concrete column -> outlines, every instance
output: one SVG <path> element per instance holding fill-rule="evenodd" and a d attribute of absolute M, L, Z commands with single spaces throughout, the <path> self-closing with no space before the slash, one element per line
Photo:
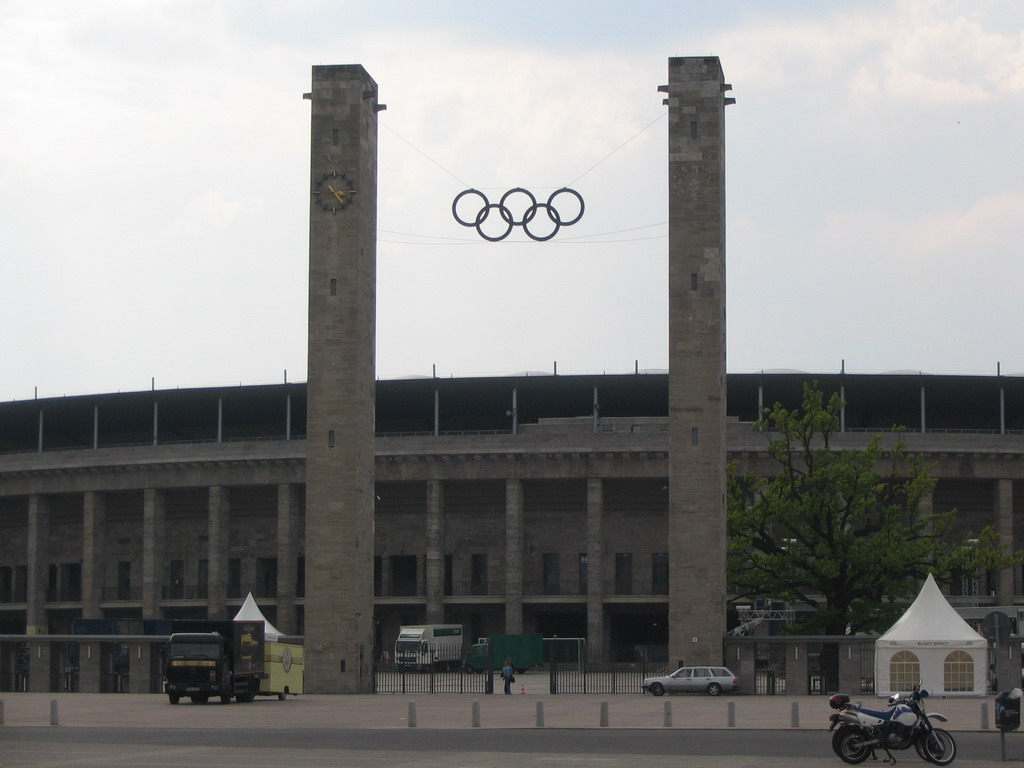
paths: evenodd
<path fill-rule="evenodd" d="M 142 575 L 143 619 L 160 618 L 160 609 L 161 595 L 164 577 L 165 526 L 165 511 L 166 501 L 164 491 L 147 487 L 144 491 L 143 506 L 143 552 Z"/>
<path fill-rule="evenodd" d="M 229 620 L 226 604 L 227 596 L 228 565 L 230 557 L 229 536 L 229 522 L 230 518 L 228 489 L 221 486 L 210 486 L 209 491 L 208 530 L 208 597 L 207 610 L 208 618 L 212 620 Z"/>
<path fill-rule="evenodd" d="M 587 553 L 587 634 L 588 644 L 592 647 L 604 647 L 604 566 L 603 525 L 603 481 L 599 478 L 590 478 L 587 483 L 586 539 Z"/>
<path fill-rule="evenodd" d="M 27 543 L 27 591 L 26 634 L 48 634 L 48 623 L 45 607 L 48 582 L 49 505 L 47 497 L 37 494 L 29 496 Z M 33 677 L 37 676 L 33 666 Z"/>
<path fill-rule="evenodd" d="M 297 630 L 296 619 L 296 602 L 298 541 L 299 531 L 298 527 L 299 487 L 292 484 L 279 484 L 278 488 L 277 543 L 278 572 L 277 595 L 277 628 L 287 634 L 295 634 Z"/>
<path fill-rule="evenodd" d="M 106 577 L 106 562 L 103 549 L 105 518 L 105 507 L 106 495 L 100 492 L 89 491 L 84 494 L 83 515 L 82 560 L 82 586 L 83 618 L 99 618 L 102 593 Z"/>
<path fill-rule="evenodd" d="M 862 644 L 858 643 L 839 644 L 839 678 L 838 685 L 840 691 L 860 692 L 861 687 Z M 801 693 L 801 688 L 791 691 L 797 695 Z"/>
<path fill-rule="evenodd" d="M 98 642 L 86 641 L 79 644 L 79 692 L 84 693 L 100 693 L 101 672 L 99 646 Z"/>
<path fill-rule="evenodd" d="M 51 643 L 46 641 L 37 641 L 29 643 L 29 674 L 28 691 L 32 693 L 41 693 L 50 692 L 51 648 Z"/>
<path fill-rule="evenodd" d="M 785 680 L 780 682 L 784 682 L 786 694 L 796 696 L 808 694 L 808 644 L 804 642 L 794 642 L 785 646 Z M 778 689 L 774 690 L 769 690 L 768 693 L 776 693 Z"/>
<path fill-rule="evenodd" d="M 724 106 L 730 103 L 719 60 L 713 56 L 669 59 L 669 84 L 660 89 L 667 93 L 669 146 L 669 423 L 670 443 L 669 466 L 669 658 L 685 658 L 688 663 L 721 663 L 725 617 L 725 497 L 726 483 L 725 418 L 725 309 L 726 303 Z"/>
<path fill-rule="evenodd" d="M 376 272 L 377 128 L 377 85 L 360 65 L 312 67 L 312 91 L 305 96 L 312 102 L 311 134 L 306 475 L 306 507 L 305 689 L 306 693 L 371 693 L 374 632 L 373 576 L 375 473 L 375 386 L 374 353 Z"/>
<path fill-rule="evenodd" d="M 148 642 L 131 642 L 129 646 L 129 688 L 128 693 L 151 693 L 150 678 L 152 645 Z"/>
<path fill-rule="evenodd" d="M 522 602 L 523 582 L 523 560 L 524 542 L 523 521 L 524 517 L 523 484 L 521 480 L 511 479 L 506 481 L 505 594 L 505 633 L 512 634 L 523 633 L 523 606 Z"/>
<path fill-rule="evenodd" d="M 1012 553 L 1014 549 L 1013 484 L 1012 479 L 1002 478 L 997 481 L 996 495 L 995 526 L 1000 535 L 1006 553 Z M 1012 605 L 1014 600 L 1014 574 L 1013 569 L 1003 569 L 996 577 L 997 581 L 996 585 L 996 605 Z"/>
<path fill-rule="evenodd" d="M 934 513 L 934 491 L 921 497 L 918 507 L 919 512 L 922 517 L 926 517 Z"/>
<path fill-rule="evenodd" d="M 428 624 L 437 624 L 444 623 L 443 587 L 444 577 L 444 512 L 443 483 L 439 480 L 430 480 L 427 484 L 426 551 L 425 564 L 426 620 Z"/>

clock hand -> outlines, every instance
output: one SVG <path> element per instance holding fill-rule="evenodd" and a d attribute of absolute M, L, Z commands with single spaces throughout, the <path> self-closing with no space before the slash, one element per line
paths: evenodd
<path fill-rule="evenodd" d="M 333 185 L 328 184 L 327 186 L 329 190 L 335 197 L 339 202 L 345 202 L 345 198 L 349 195 L 349 192 L 337 189 L 332 186 Z"/>

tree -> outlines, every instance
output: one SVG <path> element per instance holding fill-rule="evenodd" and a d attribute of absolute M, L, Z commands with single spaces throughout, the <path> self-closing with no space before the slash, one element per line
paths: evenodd
<path fill-rule="evenodd" d="M 805 385 L 802 408 L 791 412 L 777 403 L 755 427 L 770 434 L 766 455 L 779 468 L 775 475 L 763 476 L 750 471 L 740 475 L 736 461 L 730 464 L 728 474 L 729 577 L 731 589 L 742 599 L 768 598 L 809 607 L 791 631 L 831 634 L 888 629 L 931 571 L 938 581 L 1010 567 L 1022 559 L 1006 552 L 997 532 L 991 526 L 958 542 L 952 539 L 957 512 L 924 513 L 920 503 L 936 486 L 921 455 L 908 454 L 898 428 L 884 441 L 878 434 L 862 450 L 835 449 L 831 441 L 838 428 L 842 401 L 836 393 L 826 400 L 816 385 Z"/>

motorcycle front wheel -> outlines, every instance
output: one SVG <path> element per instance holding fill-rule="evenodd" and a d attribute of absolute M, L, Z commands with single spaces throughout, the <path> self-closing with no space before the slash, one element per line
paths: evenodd
<path fill-rule="evenodd" d="M 864 731 L 854 726 L 845 726 L 835 733 L 832 740 L 832 747 L 837 756 L 845 762 L 851 764 L 858 764 L 864 762 L 872 751 L 864 743 L 867 737 Z"/>
<path fill-rule="evenodd" d="M 927 734 L 915 744 L 920 756 L 931 763 L 941 766 L 946 766 L 953 762 L 956 755 L 956 744 L 952 736 L 946 731 L 942 729 L 936 729 Z"/>

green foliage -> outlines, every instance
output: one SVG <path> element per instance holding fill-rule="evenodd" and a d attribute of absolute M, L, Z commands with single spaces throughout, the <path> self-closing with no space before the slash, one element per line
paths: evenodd
<path fill-rule="evenodd" d="M 778 472 L 768 477 L 749 471 L 741 475 L 735 462 L 728 467 L 729 576 L 731 589 L 742 599 L 768 598 L 811 607 L 814 612 L 790 630 L 808 634 L 833 634 L 888 629 L 930 571 L 941 582 L 953 575 L 975 575 L 1008 567 L 1021 560 L 1006 553 L 997 533 L 991 527 L 962 542 L 951 542 L 957 512 L 934 514 L 921 511 L 921 502 L 936 486 L 921 456 L 907 453 L 899 431 L 874 437 L 864 449 L 833 448 L 842 402 L 837 394 L 828 398 L 815 386 L 805 386 L 802 409 L 790 411 L 776 404 L 755 427 L 770 435 L 766 453 Z"/>

